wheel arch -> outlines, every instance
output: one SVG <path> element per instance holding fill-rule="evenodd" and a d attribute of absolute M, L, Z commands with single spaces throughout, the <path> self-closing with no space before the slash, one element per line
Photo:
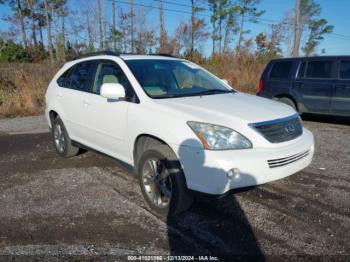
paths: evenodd
<path fill-rule="evenodd" d="M 50 122 L 52 125 L 53 120 L 54 120 L 60 115 L 54 110 L 50 110 L 49 113 Z"/>
<path fill-rule="evenodd" d="M 297 112 L 299 110 L 297 101 L 296 100 L 292 95 L 284 93 L 276 95 L 273 97 L 278 99 L 281 98 L 287 98 L 291 100 L 294 103 L 296 110 L 297 108 Z"/>
<path fill-rule="evenodd" d="M 133 146 L 133 161 L 136 167 L 136 160 L 138 159 L 139 155 L 143 148 L 145 148 L 147 145 L 144 144 L 146 139 L 151 139 L 158 142 L 160 144 L 166 145 L 170 147 L 171 148 L 164 140 L 156 136 L 149 134 L 145 133 L 141 133 L 143 134 L 140 134 L 135 138 Z"/>

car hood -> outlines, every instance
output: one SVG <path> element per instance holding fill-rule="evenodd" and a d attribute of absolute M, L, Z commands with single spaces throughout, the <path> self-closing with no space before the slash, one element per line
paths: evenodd
<path fill-rule="evenodd" d="M 291 107 L 275 101 L 239 92 L 234 93 L 199 96 L 165 99 L 158 99 L 157 103 L 174 110 L 189 117 L 196 118 L 188 120 L 193 120 L 221 124 L 225 124 L 229 119 L 247 123 L 253 123 L 286 117 L 296 113 Z"/>

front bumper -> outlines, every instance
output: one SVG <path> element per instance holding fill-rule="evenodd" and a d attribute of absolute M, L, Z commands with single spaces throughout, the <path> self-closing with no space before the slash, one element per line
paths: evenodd
<path fill-rule="evenodd" d="M 178 146 L 178 156 L 183 167 L 187 183 L 189 189 L 209 194 L 219 195 L 224 194 L 232 189 L 254 186 L 283 178 L 293 174 L 305 168 L 311 163 L 314 152 L 314 139 L 312 133 L 304 128 L 303 135 L 297 138 L 294 143 L 276 148 L 257 148 L 242 150 L 212 151 L 193 147 L 183 146 Z M 276 167 L 270 167 L 268 163 L 269 160 L 275 161 L 283 158 L 294 160 L 289 162 L 281 161 L 282 164 Z M 228 176 L 229 171 L 233 169 L 235 171 L 232 177 Z M 298 155 L 303 157 L 293 157 Z"/>

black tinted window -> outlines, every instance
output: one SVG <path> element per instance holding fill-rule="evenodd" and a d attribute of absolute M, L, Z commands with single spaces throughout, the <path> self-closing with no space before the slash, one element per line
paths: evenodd
<path fill-rule="evenodd" d="M 57 83 L 60 87 L 64 87 L 66 86 L 66 82 L 67 78 L 74 69 L 74 66 L 72 67 L 67 70 L 57 79 Z"/>
<path fill-rule="evenodd" d="M 302 62 L 299 66 L 297 78 L 303 78 L 305 74 L 305 72 L 306 62 Z"/>
<path fill-rule="evenodd" d="M 82 91 L 90 91 L 90 87 L 93 76 L 93 73 L 94 61 L 85 61 L 87 62 L 82 62 L 74 66 L 74 68 L 72 72 L 67 78 L 66 83 L 66 87 Z"/>
<path fill-rule="evenodd" d="M 118 83 L 124 86 L 127 98 L 128 97 L 132 97 L 133 93 L 131 85 L 126 76 L 120 67 L 116 63 L 109 61 L 103 61 L 101 62 L 100 62 L 97 69 L 96 76 L 94 81 L 93 92 L 97 94 L 100 94 L 101 87 L 103 83 Z"/>
<path fill-rule="evenodd" d="M 306 77 L 315 78 L 331 78 L 332 65 L 332 61 L 309 61 L 307 65 Z"/>
<path fill-rule="evenodd" d="M 272 69 L 271 71 L 270 78 L 279 79 L 284 79 L 288 78 L 290 72 L 292 67 L 293 62 L 278 62 L 274 64 Z"/>
<path fill-rule="evenodd" d="M 342 61 L 340 67 L 340 73 L 339 75 L 341 79 L 350 79 L 350 61 Z"/>

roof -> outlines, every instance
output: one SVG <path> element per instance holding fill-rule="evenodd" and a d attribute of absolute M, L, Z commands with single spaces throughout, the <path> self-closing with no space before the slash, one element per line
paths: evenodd
<path fill-rule="evenodd" d="M 321 59 L 319 60 L 328 59 L 350 59 L 350 55 L 338 55 L 336 56 L 316 56 L 300 57 L 296 57 L 278 58 L 270 60 L 272 61 L 279 61 L 292 60 L 290 61 L 297 60 L 314 60 Z"/>

